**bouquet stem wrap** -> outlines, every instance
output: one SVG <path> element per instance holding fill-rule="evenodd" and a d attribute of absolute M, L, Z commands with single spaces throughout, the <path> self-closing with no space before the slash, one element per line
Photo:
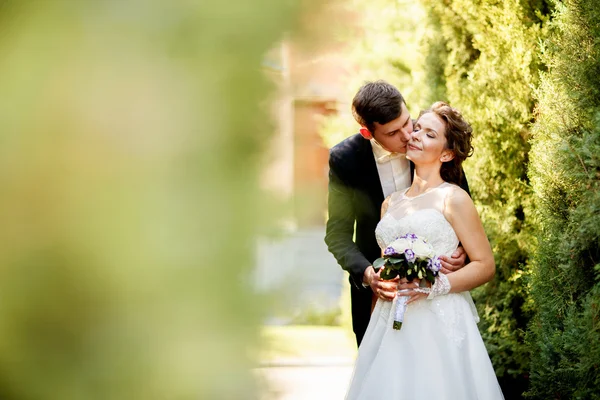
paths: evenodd
<path fill-rule="evenodd" d="M 410 291 L 406 289 L 398 291 L 399 296 L 397 297 L 395 310 L 394 315 L 393 329 L 400 330 L 402 326 L 405 312 L 407 307 L 407 302 L 409 297 L 400 294 L 408 292 Z"/>

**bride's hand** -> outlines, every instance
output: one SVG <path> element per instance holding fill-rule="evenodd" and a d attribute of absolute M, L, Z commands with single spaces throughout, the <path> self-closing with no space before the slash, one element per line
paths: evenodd
<path fill-rule="evenodd" d="M 407 292 L 401 294 L 408 297 L 407 305 L 415 301 L 419 300 L 423 298 L 427 298 L 428 293 L 423 293 L 414 289 L 420 288 L 420 280 L 416 279 L 409 283 L 405 278 L 398 282 L 398 290 L 407 290 Z M 425 281 L 427 285 L 427 288 L 430 288 L 431 284 Z"/>
<path fill-rule="evenodd" d="M 402 295 L 408 296 L 409 298 L 406 304 L 408 305 L 409 304 L 416 301 L 421 299 L 425 299 L 428 297 L 428 293 L 425 293 L 419 292 L 415 290 L 411 290 L 411 291 Z"/>

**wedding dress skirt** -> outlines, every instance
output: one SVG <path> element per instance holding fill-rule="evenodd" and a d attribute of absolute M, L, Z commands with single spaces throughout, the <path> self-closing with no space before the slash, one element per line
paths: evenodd
<path fill-rule="evenodd" d="M 360 347 L 346 400 L 379 400 L 494 400 L 503 398 L 496 376 L 477 326 L 478 316 L 469 293 L 465 292 L 436 297 L 432 300 L 424 299 L 412 303 L 407 307 L 402 327 L 399 331 L 392 328 L 397 297 L 393 302 L 378 300 L 371 317 L 369 325 Z M 458 238 L 443 214 L 445 199 L 451 190 L 462 190 L 450 184 L 442 185 L 420 196 L 410 198 L 399 192 L 394 194 L 390 200 L 388 210 L 377 227 L 376 234 L 379 243 L 382 248 L 399 236 L 411 233 L 427 238 L 439 255 L 451 255 L 458 245 Z"/>

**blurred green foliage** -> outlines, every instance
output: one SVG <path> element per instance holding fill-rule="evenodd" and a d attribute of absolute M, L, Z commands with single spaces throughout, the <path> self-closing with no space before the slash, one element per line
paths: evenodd
<path fill-rule="evenodd" d="M 333 308 L 324 310 L 311 305 L 305 307 L 299 312 L 292 316 L 289 324 L 296 325 L 332 326 L 339 326 L 341 323 L 342 313 L 340 308 Z"/>
<path fill-rule="evenodd" d="M 266 0 L 217 2 L 195 1 L 147 2 L 133 0 L 33 2 L 8 0 L 0 3 L 0 88 L 0 189 L 0 239 L 0 399 L 244 399 L 256 397 L 247 349 L 256 345 L 263 304 L 252 295 L 250 275 L 254 257 L 254 237 L 259 223 L 264 223 L 258 181 L 261 154 L 273 129 L 264 106 L 274 88 L 261 67 L 264 54 L 288 31 L 297 28 L 304 11 L 299 2 Z"/>
<path fill-rule="evenodd" d="M 600 5 L 594 0 L 552 1 L 555 9 L 549 24 L 549 38 L 542 42 L 542 60 L 547 66 L 536 92 L 536 120 L 534 125 L 529 175 L 534 189 L 537 213 L 539 248 L 534 259 L 532 293 L 536 306 L 536 314 L 531 324 L 528 339 L 532 352 L 530 397 L 537 399 L 600 399 L 600 313 L 600 169 L 600 30 Z"/>

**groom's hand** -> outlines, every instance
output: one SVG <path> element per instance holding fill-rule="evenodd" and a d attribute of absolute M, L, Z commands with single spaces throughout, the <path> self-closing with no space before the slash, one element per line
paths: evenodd
<path fill-rule="evenodd" d="M 399 279 L 395 278 L 390 280 L 382 280 L 380 276 L 381 269 L 378 273 L 375 272 L 373 267 L 369 266 L 365 271 L 363 281 L 370 286 L 373 292 L 377 297 L 387 301 L 391 301 L 395 298 L 397 290 L 397 283 Z"/>
<path fill-rule="evenodd" d="M 441 262 L 441 273 L 448 274 L 454 272 L 464 267 L 466 259 L 466 253 L 463 247 L 459 246 L 454 253 L 450 257 L 444 256 L 440 256 L 439 258 Z"/>

